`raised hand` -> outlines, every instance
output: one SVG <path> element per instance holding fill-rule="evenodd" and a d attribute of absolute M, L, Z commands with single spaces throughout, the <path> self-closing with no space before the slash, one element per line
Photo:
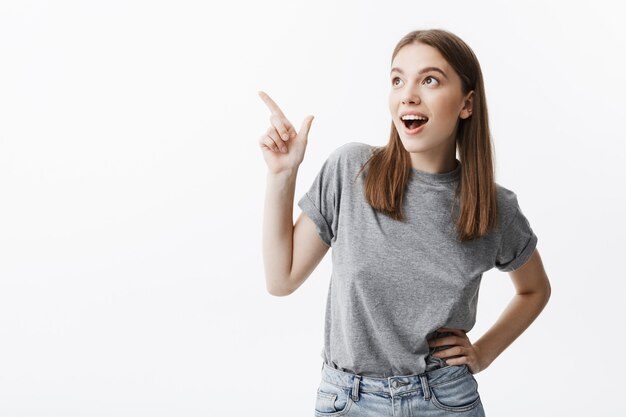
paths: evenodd
<path fill-rule="evenodd" d="M 271 112 L 270 119 L 271 124 L 267 131 L 259 138 L 259 146 L 263 152 L 263 156 L 270 172 L 277 173 L 284 171 L 297 169 L 303 160 L 308 140 L 308 135 L 312 121 L 314 116 L 310 115 L 305 118 L 302 123 L 298 133 L 276 103 L 264 91 L 258 91 L 259 95 Z"/>

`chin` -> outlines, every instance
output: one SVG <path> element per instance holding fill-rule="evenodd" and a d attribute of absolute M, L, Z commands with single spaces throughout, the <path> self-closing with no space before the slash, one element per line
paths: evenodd
<path fill-rule="evenodd" d="M 426 151 L 434 147 L 428 141 L 423 138 L 418 137 L 404 138 L 400 134 L 400 139 L 406 151 L 413 153 Z"/>

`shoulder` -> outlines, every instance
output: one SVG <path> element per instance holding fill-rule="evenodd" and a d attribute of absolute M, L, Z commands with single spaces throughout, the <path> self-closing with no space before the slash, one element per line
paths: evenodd
<path fill-rule="evenodd" d="M 497 182 L 495 183 L 496 187 L 497 197 L 498 204 L 502 204 L 504 206 L 509 206 L 515 202 L 517 198 L 517 196 L 515 192 L 509 188 L 507 188 Z"/>
<path fill-rule="evenodd" d="M 324 181 L 336 181 L 339 187 L 344 181 L 353 180 L 372 154 L 375 148 L 374 146 L 365 143 L 357 142 L 348 142 L 336 147 L 329 153 L 320 170 L 320 175 Z"/>
<path fill-rule="evenodd" d="M 353 141 L 341 145 L 335 148 L 331 153 L 328 159 L 347 167 L 359 166 L 366 162 L 372 154 L 376 147 L 366 143 Z"/>
<path fill-rule="evenodd" d="M 503 225 L 510 223 L 517 214 L 519 210 L 519 204 L 517 194 L 512 190 L 503 186 L 496 182 L 497 207 L 499 223 Z"/>

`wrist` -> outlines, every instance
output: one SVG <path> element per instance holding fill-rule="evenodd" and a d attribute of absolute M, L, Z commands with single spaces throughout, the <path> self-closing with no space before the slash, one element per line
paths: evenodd
<path fill-rule="evenodd" d="M 479 343 L 474 343 L 473 345 L 476 352 L 480 368 L 483 370 L 490 366 L 493 361 L 493 358 L 491 358 Z"/>

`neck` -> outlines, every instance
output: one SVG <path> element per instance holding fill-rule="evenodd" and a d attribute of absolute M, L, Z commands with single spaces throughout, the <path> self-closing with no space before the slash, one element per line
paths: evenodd
<path fill-rule="evenodd" d="M 457 167 L 456 155 L 454 154 L 439 155 L 435 156 L 419 152 L 409 153 L 411 160 L 411 164 L 413 168 L 419 171 L 435 174 L 444 173 L 452 171 Z"/>

